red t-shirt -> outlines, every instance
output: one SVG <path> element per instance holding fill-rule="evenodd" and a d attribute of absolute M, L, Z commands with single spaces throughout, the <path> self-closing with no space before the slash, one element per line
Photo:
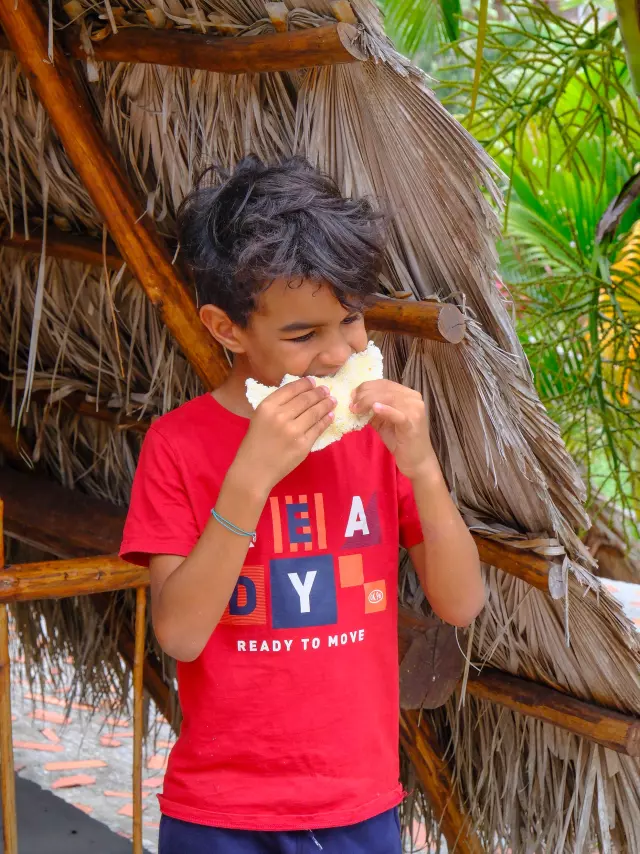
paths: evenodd
<path fill-rule="evenodd" d="M 164 814 L 193 823 L 246 830 L 301 830 L 355 824 L 393 807 L 402 800 L 398 752 L 399 694 L 397 635 L 397 575 L 399 542 L 408 548 L 422 541 L 422 530 L 409 481 L 398 472 L 394 459 L 373 429 L 368 427 L 310 456 L 273 489 L 257 526 L 257 543 L 250 547 L 235 590 L 224 615 L 200 656 L 191 663 L 178 663 L 178 687 L 183 716 L 182 730 L 170 756 L 160 804 Z M 189 555 L 208 521 L 224 477 L 248 428 L 249 420 L 231 413 L 207 393 L 155 421 L 146 437 L 136 473 L 121 551 L 122 558 L 146 566 L 150 554 Z"/>

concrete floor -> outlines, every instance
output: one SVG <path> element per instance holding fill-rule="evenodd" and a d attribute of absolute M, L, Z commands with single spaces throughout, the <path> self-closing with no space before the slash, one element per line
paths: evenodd
<path fill-rule="evenodd" d="M 16 798 L 17 802 L 19 854 L 114 854 L 131 854 L 131 842 L 111 830 L 105 825 L 33 782 L 16 775 Z M 2 824 L 0 816 L 0 829 Z"/>

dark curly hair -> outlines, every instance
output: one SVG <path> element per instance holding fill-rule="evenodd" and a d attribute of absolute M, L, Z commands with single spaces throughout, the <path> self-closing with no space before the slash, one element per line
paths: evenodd
<path fill-rule="evenodd" d="M 180 247 L 192 272 L 200 305 L 210 303 L 222 308 L 234 323 L 245 327 L 261 293 L 277 278 L 283 277 L 293 285 L 308 280 L 329 284 L 342 304 L 348 307 L 363 307 L 377 290 L 383 255 L 383 216 L 366 200 L 347 199 L 342 196 L 334 180 L 315 169 L 303 158 L 293 157 L 276 164 L 266 164 L 251 154 L 239 162 L 231 175 L 215 166 L 206 170 L 180 206 L 177 215 Z"/>

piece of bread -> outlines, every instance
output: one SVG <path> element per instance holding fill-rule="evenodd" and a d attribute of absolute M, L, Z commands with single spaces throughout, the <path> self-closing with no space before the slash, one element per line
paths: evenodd
<path fill-rule="evenodd" d="M 363 428 L 372 418 L 372 412 L 357 416 L 349 410 L 351 392 L 364 382 L 383 378 L 383 359 L 381 351 L 373 342 L 369 342 L 366 349 L 351 356 L 334 376 L 328 377 L 315 377 L 317 384 L 327 386 L 337 401 L 334 420 L 315 442 L 310 450 L 318 451 L 339 440 L 346 433 Z M 263 385 L 253 379 L 247 379 L 246 384 L 246 397 L 255 410 L 263 400 L 276 390 L 276 386 L 271 387 Z M 300 378 L 286 374 L 282 381 L 281 387 Z"/>

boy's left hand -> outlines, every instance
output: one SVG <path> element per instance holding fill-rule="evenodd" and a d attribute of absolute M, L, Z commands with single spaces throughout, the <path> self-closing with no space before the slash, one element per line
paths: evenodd
<path fill-rule="evenodd" d="M 373 410 L 374 416 L 370 423 L 379 434 L 386 446 L 395 457 L 398 469 L 411 480 L 418 477 L 421 472 L 437 462 L 431 443 L 425 405 L 421 393 L 397 383 L 387 380 L 376 380 L 363 383 L 352 393 L 351 411 L 359 415 Z"/>

